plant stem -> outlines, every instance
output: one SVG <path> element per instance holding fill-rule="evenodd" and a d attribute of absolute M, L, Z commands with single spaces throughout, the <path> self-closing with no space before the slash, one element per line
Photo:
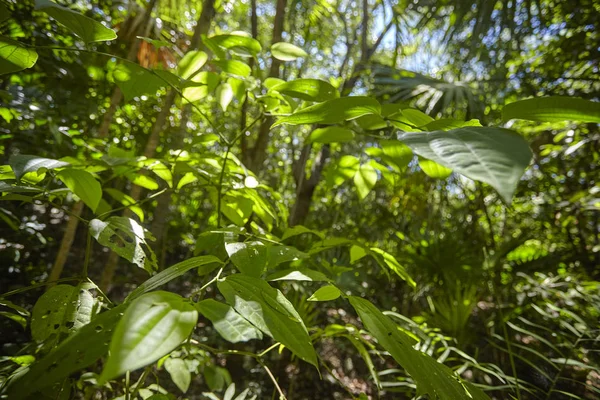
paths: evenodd
<path fill-rule="evenodd" d="M 86 246 L 84 263 L 83 267 L 82 276 L 86 277 L 87 279 L 88 275 L 88 270 L 91 252 L 92 237 L 88 227 L 87 237 L 86 242 Z"/>

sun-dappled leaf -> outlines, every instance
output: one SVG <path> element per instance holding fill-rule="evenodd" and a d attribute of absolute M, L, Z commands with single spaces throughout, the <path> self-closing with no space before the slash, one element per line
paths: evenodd
<path fill-rule="evenodd" d="M 503 120 L 519 119 L 543 122 L 572 121 L 596 123 L 600 123 L 600 102 L 595 102 L 579 98 L 562 96 L 553 96 L 547 97 L 533 98 L 514 102 L 505 106 L 502 111 Z"/>
<path fill-rule="evenodd" d="M 519 135 L 512 131 L 499 128 L 477 127 L 466 127 L 445 132 L 441 131 L 410 133 L 404 133 L 398 138 L 410 147 L 417 154 L 453 170 L 473 180 L 484 182 L 495 188 L 505 202 L 510 204 L 517 185 L 520 179 L 531 160 L 532 153 L 527 142 Z"/>
<path fill-rule="evenodd" d="M 200 302 L 196 305 L 198 311 L 212 322 L 214 327 L 224 339 L 232 343 L 243 342 L 254 339 L 262 339 L 262 333 L 234 310 L 231 306 L 219 302 L 213 299 L 207 299 Z"/>
<path fill-rule="evenodd" d="M 280 80 L 276 81 L 271 85 L 266 84 L 270 81 L 265 81 L 265 84 L 269 89 L 289 96 L 294 98 L 298 98 L 303 100 L 321 102 L 335 99 L 339 97 L 339 91 L 329 83 L 321 80 L 313 79 L 307 79 L 303 78 L 285 82 Z"/>
<path fill-rule="evenodd" d="M 407 282 L 411 287 L 416 287 L 416 283 L 407 272 L 403 266 L 397 261 L 395 257 L 381 249 L 372 247 L 370 250 L 377 255 L 375 258 L 382 267 L 386 266 L 394 272 L 401 278 Z"/>
<path fill-rule="evenodd" d="M 231 34 L 225 34 L 210 37 L 210 41 L 220 47 L 227 49 L 240 56 L 256 56 L 262 49 L 262 48 L 259 42 L 251 37 Z"/>
<path fill-rule="evenodd" d="M 376 184 L 378 177 L 377 173 L 371 164 L 362 164 L 356 172 L 354 176 L 354 183 L 358 193 L 361 200 L 365 198 Z"/>
<path fill-rule="evenodd" d="M 357 157 L 350 155 L 344 155 L 335 163 L 330 163 L 325 173 L 326 182 L 329 187 L 335 187 L 354 177 L 360 166 L 360 161 Z"/>
<path fill-rule="evenodd" d="M 143 95 L 153 95 L 160 89 L 166 85 L 165 81 L 150 71 L 134 63 L 125 61 L 117 65 L 113 73 L 115 82 L 122 91 L 126 101 L 130 101 L 136 97 L 139 97 Z"/>
<path fill-rule="evenodd" d="M 424 159 L 420 157 L 418 162 L 420 166 L 424 173 L 433 178 L 438 179 L 444 179 L 451 175 L 452 170 L 441 165 L 431 160 Z"/>
<path fill-rule="evenodd" d="M 191 374 L 189 370 L 185 361 L 179 358 L 169 358 L 165 361 L 164 366 L 171 377 L 174 384 L 185 394 L 189 388 L 191 381 Z"/>
<path fill-rule="evenodd" d="M 115 329 L 110 345 L 110 354 L 103 369 L 100 381 L 105 382 L 121 375 L 128 370 L 132 371 L 152 363 L 172 351 L 188 337 L 197 322 L 198 314 L 194 307 L 179 295 L 170 292 L 158 291 L 144 294 L 131 302 Z"/>
<path fill-rule="evenodd" d="M 295 125 L 316 123 L 327 124 L 333 124 L 357 118 L 364 115 L 373 114 L 379 114 L 381 110 L 380 104 L 373 98 L 362 96 L 356 96 L 354 97 L 347 97 L 325 101 L 325 102 L 313 105 L 300 110 L 291 115 L 279 118 L 273 126 L 277 126 L 283 124 Z"/>
<path fill-rule="evenodd" d="M 36 51 L 18 42 L 0 35 L 0 75 L 16 72 L 32 67 L 36 62 L 38 58 L 38 55 Z"/>
<path fill-rule="evenodd" d="M 216 94 L 219 104 L 224 112 L 226 111 L 229 105 L 233 99 L 234 94 L 232 88 L 230 84 L 226 82 L 219 84 L 216 90 Z"/>
<path fill-rule="evenodd" d="M 251 73 L 251 69 L 249 65 L 241 61 L 237 60 L 216 60 L 211 63 L 221 68 L 224 72 L 242 77 L 248 77 Z"/>
<path fill-rule="evenodd" d="M 340 290 L 336 287 L 332 285 L 328 285 L 320 288 L 309 297 L 306 301 L 329 301 L 337 299 L 341 294 Z"/>
<path fill-rule="evenodd" d="M 177 75 L 183 79 L 188 79 L 196 74 L 204 65 L 208 59 L 208 57 L 206 53 L 202 51 L 190 51 L 181 59 L 177 67 Z"/>
<path fill-rule="evenodd" d="M 272 337 L 281 343 L 300 358 L 317 367 L 317 357 L 306 328 L 299 314 L 281 292 L 271 286 L 266 281 L 246 276 L 237 274 L 229 276 L 218 283 L 219 290 L 234 309 L 241 315 L 264 333 Z"/>

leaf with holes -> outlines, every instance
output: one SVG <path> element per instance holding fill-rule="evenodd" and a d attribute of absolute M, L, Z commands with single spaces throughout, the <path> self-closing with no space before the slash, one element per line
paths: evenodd
<path fill-rule="evenodd" d="M 94 219 L 89 224 L 90 233 L 100 244 L 109 248 L 127 260 L 150 272 L 156 268 L 156 258 L 146 241 L 146 230 L 134 220 L 129 218 L 112 216 L 105 221 Z"/>
<path fill-rule="evenodd" d="M 441 400 L 490 400 L 480 389 L 461 381 L 451 369 L 439 363 L 433 358 L 422 352 L 413 348 L 414 339 L 398 329 L 397 325 L 388 317 L 367 300 L 353 296 L 349 296 L 350 302 L 357 312 L 364 326 L 377 340 L 408 373 L 416 381 L 418 394 L 428 394 L 433 398 L 437 398 Z"/>
<path fill-rule="evenodd" d="M 317 357 L 306 328 L 299 314 L 281 292 L 269 285 L 266 281 L 239 274 L 234 274 L 218 282 L 218 288 L 230 305 L 241 315 L 264 333 L 279 341 L 301 359 L 317 367 Z"/>
<path fill-rule="evenodd" d="M 600 123 L 600 102 L 594 102 L 580 98 L 570 97 L 552 96 L 550 97 L 533 98 L 514 102 L 505 106 L 502 111 L 503 120 L 519 119 L 543 122 L 573 121 L 595 123 Z"/>
<path fill-rule="evenodd" d="M 18 42 L 8 38 L 0 36 L 0 75 L 16 72 L 32 67 L 36 62 L 38 58 L 36 51 Z"/>
<path fill-rule="evenodd" d="M 28 396 L 38 391 L 44 390 L 55 383 L 63 380 L 75 372 L 86 368 L 94 363 L 108 352 L 109 343 L 113 330 L 121 317 L 125 307 L 119 306 L 97 316 L 88 324 L 84 326 L 66 339 L 48 355 L 33 363 L 25 373 L 10 381 L 7 387 L 8 397 L 16 400 L 28 398 Z"/>
<path fill-rule="evenodd" d="M 271 47 L 271 52 L 274 58 L 283 61 L 293 61 L 299 58 L 308 56 L 308 54 L 302 49 L 292 44 L 284 42 L 274 43 Z"/>
<path fill-rule="evenodd" d="M 260 277 L 265 270 L 267 262 L 267 247 L 262 243 L 257 241 L 255 242 L 241 242 L 225 243 L 225 248 L 232 262 L 241 273 L 255 277 Z"/>
<path fill-rule="evenodd" d="M 272 127 L 284 124 L 295 125 L 319 123 L 322 124 L 334 124 L 357 118 L 364 115 L 375 114 L 380 114 L 381 110 L 380 104 L 374 99 L 370 97 L 360 96 L 347 97 L 330 100 L 304 108 L 291 115 L 280 118 Z"/>
<path fill-rule="evenodd" d="M 110 345 L 110 353 L 99 381 L 104 382 L 119 376 L 128 371 L 132 371 L 152 363 L 169 353 L 183 342 L 189 336 L 196 324 L 198 316 L 196 309 L 182 297 L 173 293 L 160 291 L 145 294 L 131 302 L 115 330 Z"/>
<path fill-rule="evenodd" d="M 95 179 L 93 175 L 86 171 L 69 168 L 61 171 L 57 174 L 57 178 L 60 180 L 93 211 L 96 211 L 102 197 L 102 188 L 99 182 Z"/>
<path fill-rule="evenodd" d="M 487 183 L 495 188 L 505 202 L 510 204 L 517 185 L 520 179 L 531 160 L 532 153 L 526 140 L 516 133 L 507 129 L 484 127 L 465 127 L 445 132 L 441 131 L 410 133 L 403 133 L 399 138 L 417 154 L 453 170 L 471 179 Z"/>
<path fill-rule="evenodd" d="M 198 303 L 196 306 L 199 312 L 213 323 L 215 330 L 226 340 L 233 343 L 244 342 L 254 339 L 262 339 L 262 333 L 234 310 L 231 306 L 219 302 L 213 299 L 207 299 Z"/>
<path fill-rule="evenodd" d="M 31 326 L 31 331 L 33 339 L 37 341 L 44 341 L 50 338 L 56 343 L 62 339 L 61 336 L 68 336 L 90 322 L 92 315 L 94 303 L 94 299 L 88 290 L 81 286 L 76 287 L 62 284 L 53 287 L 44 293 L 37 301 L 32 311 Z"/>
<path fill-rule="evenodd" d="M 339 98 L 339 91 L 328 82 L 316 79 L 307 79 L 303 78 L 285 82 L 277 83 L 269 89 L 289 96 L 293 98 L 297 98 L 308 101 L 322 102 Z"/>
<path fill-rule="evenodd" d="M 48 0 L 35 0 L 36 9 L 44 12 L 52 17 L 86 42 L 86 43 L 112 40 L 117 38 L 115 31 L 106 27 L 100 23 L 84 15 L 57 4 Z"/>
<path fill-rule="evenodd" d="M 198 268 L 198 275 L 201 276 L 208 274 L 217 268 L 218 266 L 223 264 L 223 262 L 215 256 L 209 255 L 194 257 L 176 264 L 164 270 L 150 278 L 138 286 L 126 299 L 126 301 L 131 301 L 145 293 L 155 289 L 186 273 L 188 271 L 194 268 Z"/>
<path fill-rule="evenodd" d="M 48 170 L 70 166 L 70 163 L 62 161 L 30 155 L 16 155 L 9 158 L 9 163 L 17 180 L 19 180 L 26 174 L 32 172 L 40 173 L 40 169 L 44 172 Z"/>

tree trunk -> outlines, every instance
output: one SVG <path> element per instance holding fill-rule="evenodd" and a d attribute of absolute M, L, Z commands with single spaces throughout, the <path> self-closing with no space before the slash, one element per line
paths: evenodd
<path fill-rule="evenodd" d="M 79 216 L 81 215 L 84 203 L 81 201 L 76 202 L 71 211 L 73 215 L 70 216 L 54 264 L 47 281 L 51 282 L 58 280 L 60 277 L 67 259 L 74 240 L 76 231 L 79 223 Z M 47 285 L 48 289 L 54 285 Z"/>

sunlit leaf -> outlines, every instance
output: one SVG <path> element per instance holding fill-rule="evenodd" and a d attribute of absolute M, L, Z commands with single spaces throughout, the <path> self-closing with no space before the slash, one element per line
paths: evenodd
<path fill-rule="evenodd" d="M 337 299 L 341 294 L 340 290 L 336 287 L 332 285 L 328 285 L 320 288 L 309 297 L 306 301 L 329 301 Z"/>
<path fill-rule="evenodd" d="M 364 115 L 373 114 L 379 114 L 381 110 L 380 104 L 374 98 L 360 96 L 354 97 L 347 97 L 326 101 L 322 103 L 316 104 L 300 110 L 291 115 L 278 119 L 274 126 L 285 124 L 295 125 L 316 123 L 327 124 L 333 124 L 357 118 Z"/>
<path fill-rule="evenodd" d="M 543 122 L 572 121 L 595 123 L 600 123 L 600 103 L 573 97 L 552 96 L 552 97 L 533 98 L 514 102 L 505 106 L 502 111 L 503 120 L 519 119 Z"/>
<path fill-rule="evenodd" d="M 197 74 L 204 65 L 208 59 L 208 57 L 206 53 L 202 51 L 189 51 L 180 61 L 177 67 L 177 75 L 184 79 L 189 79 L 193 76 Z"/>
<path fill-rule="evenodd" d="M 285 61 L 292 61 L 302 57 L 306 57 L 307 53 L 302 49 L 292 44 L 284 42 L 274 43 L 271 47 L 271 52 L 274 57 L 280 60 Z"/>
<path fill-rule="evenodd" d="M 365 198 L 376 184 L 378 177 L 377 173 L 371 164 L 362 164 L 354 176 L 354 183 L 357 189 L 357 191 L 361 200 Z"/>
<path fill-rule="evenodd" d="M 214 327 L 224 339 L 232 343 L 245 342 L 254 339 L 262 339 L 262 333 L 234 310 L 231 306 L 219 302 L 213 299 L 207 299 L 200 302 L 196 305 L 198 311 L 212 322 Z"/>
<path fill-rule="evenodd" d="M 353 140 L 355 136 L 354 132 L 350 129 L 342 127 L 336 126 L 329 126 L 331 127 L 319 128 L 312 131 L 306 142 L 323 143 L 348 142 Z"/>
<path fill-rule="evenodd" d="M 100 184 L 91 173 L 82 170 L 70 168 L 62 170 L 57 174 L 57 178 L 61 181 L 91 209 L 95 211 L 99 204 L 102 197 L 102 189 Z"/>
<path fill-rule="evenodd" d="M 18 42 L 0 35 L 0 75 L 20 71 L 32 67 L 36 62 L 38 58 L 36 51 Z"/>
<path fill-rule="evenodd" d="M 218 66 L 224 71 L 224 72 L 242 77 L 246 77 L 250 76 L 251 72 L 250 66 L 245 63 L 238 60 L 216 60 L 211 63 Z"/>
<path fill-rule="evenodd" d="M 216 95 L 219 103 L 224 112 L 226 111 L 229 105 L 233 99 L 233 92 L 232 88 L 230 84 L 226 82 L 219 84 L 216 90 Z"/>
<path fill-rule="evenodd" d="M 232 262 L 240 272 L 255 277 L 260 277 L 266 268 L 267 260 L 267 247 L 262 243 L 257 241 L 255 242 L 241 242 L 225 243 L 225 248 Z"/>
<path fill-rule="evenodd" d="M 262 48 L 259 42 L 251 37 L 231 34 L 225 34 L 216 36 L 210 37 L 210 41 L 221 47 L 229 50 L 238 55 L 245 56 L 256 56 L 262 49 Z"/>

